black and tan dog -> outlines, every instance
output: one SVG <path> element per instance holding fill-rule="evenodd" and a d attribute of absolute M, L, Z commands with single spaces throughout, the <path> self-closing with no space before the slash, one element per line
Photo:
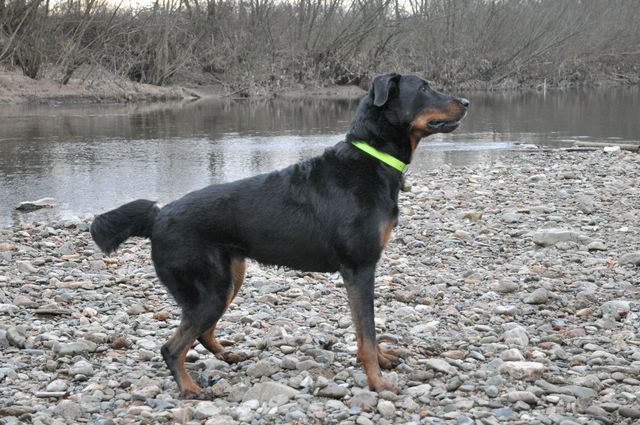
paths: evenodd
<path fill-rule="evenodd" d="M 103 252 L 110 253 L 131 236 L 151 238 L 153 261 L 158 277 L 182 308 L 182 320 L 175 333 L 161 349 L 163 357 L 184 396 L 195 395 L 202 390 L 185 369 L 185 356 L 196 340 L 218 357 L 230 361 L 239 360 L 238 356 L 224 351 L 214 335 L 216 324 L 242 285 L 245 272 L 245 258 L 305 271 L 340 272 L 344 280 L 357 336 L 358 358 L 363 363 L 370 387 L 377 391 L 397 389 L 381 375 L 381 369 L 397 365 L 398 357 L 392 350 L 381 350 L 378 346 L 374 321 L 374 275 L 376 265 L 398 219 L 398 194 L 402 184 L 404 166 L 409 163 L 420 140 L 430 134 L 451 132 L 457 128 L 469 105 L 467 99 L 451 97 L 434 90 L 421 77 L 386 74 L 375 78 L 369 94 L 362 99 L 345 140 L 326 150 L 323 154 L 278 171 L 225 184 L 214 185 L 192 192 L 160 209 L 153 201 L 137 200 L 96 217 L 91 226 L 92 237 Z"/>

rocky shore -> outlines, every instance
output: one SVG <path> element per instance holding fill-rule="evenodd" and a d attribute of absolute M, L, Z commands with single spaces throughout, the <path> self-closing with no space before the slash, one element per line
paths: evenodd
<path fill-rule="evenodd" d="M 65 424 L 195 423 L 218 424 L 250 423 L 431 424 L 631 424 L 640 421 L 640 163 L 640 155 L 628 152 L 522 152 L 509 154 L 493 164 L 409 174 L 412 190 L 401 194 L 401 220 L 379 266 L 377 277 L 376 324 L 380 335 L 403 355 L 403 364 L 386 374 L 400 386 L 400 394 L 369 392 L 362 367 L 355 361 L 356 341 L 343 286 L 337 275 L 305 273 L 250 264 L 246 283 L 219 325 L 219 337 L 230 349 L 247 353 L 251 358 L 234 366 L 218 360 L 198 345 L 187 355 L 190 372 L 216 394 L 212 400 L 182 400 L 161 358 L 159 349 L 179 323 L 179 312 L 156 279 L 149 257 L 149 241 L 131 239 L 113 257 L 104 257 L 92 243 L 85 220 L 23 225 L 0 231 L 0 423 Z"/>

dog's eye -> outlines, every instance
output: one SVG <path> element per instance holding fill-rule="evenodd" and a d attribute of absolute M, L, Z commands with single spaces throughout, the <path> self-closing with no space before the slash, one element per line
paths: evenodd
<path fill-rule="evenodd" d="M 425 92 L 429 90 L 429 86 L 428 84 L 424 84 L 421 88 L 421 91 Z"/>

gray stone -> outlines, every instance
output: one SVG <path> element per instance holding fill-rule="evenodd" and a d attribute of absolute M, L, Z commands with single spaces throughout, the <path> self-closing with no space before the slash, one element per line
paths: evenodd
<path fill-rule="evenodd" d="M 378 412 L 384 417 L 387 418 L 391 417 L 395 415 L 396 409 L 393 403 L 387 400 L 380 399 L 377 404 L 377 408 Z"/>
<path fill-rule="evenodd" d="M 142 383 L 138 383 L 142 387 L 137 388 L 132 391 L 132 397 L 137 400 L 143 400 L 152 399 L 159 395 L 162 391 L 159 385 L 152 383 L 148 383 L 148 385 L 142 385 Z"/>
<path fill-rule="evenodd" d="M 20 273 L 27 274 L 31 274 L 36 273 L 39 271 L 38 270 L 31 262 L 27 261 L 16 261 L 17 269 Z"/>
<path fill-rule="evenodd" d="M 238 422 L 228 415 L 220 415 L 207 419 L 204 423 L 204 425 L 234 425 L 238 424 Z M 179 422 L 181 423 L 188 422 L 186 421 L 182 422 L 183 421 Z"/>
<path fill-rule="evenodd" d="M 60 379 L 56 379 L 47 385 L 46 390 L 46 391 L 51 392 L 61 392 L 66 391 L 68 387 L 68 383 L 66 380 Z"/>
<path fill-rule="evenodd" d="M 618 414 L 623 417 L 630 418 L 639 419 L 640 417 L 640 409 L 627 406 L 623 406 L 618 409 Z"/>
<path fill-rule="evenodd" d="M 24 211 L 26 212 L 33 211 L 45 208 L 53 208 L 55 205 L 55 199 L 50 197 L 46 197 L 33 201 L 25 201 L 20 203 L 16 208 L 16 210 Z"/>
<path fill-rule="evenodd" d="M 514 349 L 509 349 L 502 352 L 500 356 L 501 359 L 505 361 L 524 361 L 525 359 L 520 350 L 516 348 L 512 348 Z M 524 345 L 528 345 L 528 338 L 527 340 L 527 344 Z"/>
<path fill-rule="evenodd" d="M 366 411 L 371 411 L 375 409 L 377 405 L 378 401 L 378 394 L 371 391 L 354 388 L 353 391 L 353 395 L 350 401 L 351 408 L 356 407 Z"/>
<path fill-rule="evenodd" d="M 512 212 L 504 212 L 501 217 L 502 221 L 503 221 L 507 223 L 516 223 L 521 221 L 522 215 L 518 213 Z"/>
<path fill-rule="evenodd" d="M 71 376 L 80 375 L 90 376 L 94 373 L 92 364 L 85 360 L 80 360 L 72 365 L 69 369 L 69 372 Z"/>
<path fill-rule="evenodd" d="M 537 305 L 547 303 L 549 298 L 548 293 L 544 288 L 537 288 L 534 292 L 530 294 L 524 299 L 524 303 Z"/>
<path fill-rule="evenodd" d="M 341 411 L 343 411 L 348 410 L 347 406 L 343 403 L 341 401 L 335 400 L 331 399 L 333 400 L 329 400 L 325 403 L 325 407 L 330 410 Z"/>
<path fill-rule="evenodd" d="M 247 375 L 257 378 L 265 376 L 269 376 L 281 370 L 280 367 L 273 362 L 269 360 L 261 360 L 249 366 L 246 371 Z"/>
<path fill-rule="evenodd" d="M 584 410 L 584 414 L 585 413 L 592 416 L 600 416 L 604 417 L 608 416 L 608 412 L 602 408 L 598 406 L 593 405 L 588 407 Z"/>
<path fill-rule="evenodd" d="M 247 391 L 242 398 L 243 402 L 254 399 L 258 400 L 261 404 L 267 402 L 277 395 L 283 395 L 290 399 L 295 397 L 300 392 L 288 386 L 274 382 L 264 382 L 256 384 Z"/>
<path fill-rule="evenodd" d="M 7 337 L 7 332 L 5 329 L 1 329 L 0 327 L 0 348 L 6 348 L 10 346 L 10 343 Z"/>
<path fill-rule="evenodd" d="M 359 425 L 374 425 L 374 422 L 372 421 L 368 418 L 360 414 L 356 420 L 356 424 Z"/>
<path fill-rule="evenodd" d="M 314 360 L 310 359 L 306 360 L 300 361 L 296 364 L 296 369 L 299 370 L 308 370 L 313 369 L 320 368 L 323 366 L 322 365 Z"/>
<path fill-rule="evenodd" d="M 451 374 L 456 372 L 456 368 L 450 365 L 446 360 L 437 358 L 430 358 L 426 360 L 425 364 L 427 367 L 443 373 Z"/>
<path fill-rule="evenodd" d="M 409 395 L 415 397 L 419 397 L 429 395 L 431 388 L 432 388 L 430 384 L 422 384 L 420 385 L 407 388 L 404 392 Z"/>
<path fill-rule="evenodd" d="M 318 396 L 323 397 L 336 399 L 340 399 L 350 394 L 351 393 L 349 389 L 345 387 L 336 385 L 330 385 L 319 390 L 317 394 Z"/>
<path fill-rule="evenodd" d="M 533 392 L 527 391 L 511 391 L 506 394 L 507 401 L 513 402 L 522 401 L 529 404 L 538 404 L 538 398 Z"/>
<path fill-rule="evenodd" d="M 596 397 L 597 393 L 593 390 L 589 388 L 581 386 L 575 385 L 568 385 L 566 386 L 562 386 L 561 388 L 564 394 L 569 394 L 574 396 L 578 398 L 587 399 L 591 399 Z"/>
<path fill-rule="evenodd" d="M 9 343 L 13 346 L 20 348 L 24 348 L 27 339 L 22 330 L 14 326 L 7 329 L 6 337 Z"/>
<path fill-rule="evenodd" d="M 54 413 L 59 416 L 69 419 L 75 419 L 81 416 L 83 412 L 82 407 L 77 403 L 71 400 L 63 400 L 58 403 L 54 410 Z"/>
<path fill-rule="evenodd" d="M 619 259 L 619 263 L 622 264 L 630 264 L 638 266 L 640 266 L 640 252 L 632 252 L 634 253 L 629 253 L 624 255 Z"/>
<path fill-rule="evenodd" d="M 212 417 L 218 416 L 222 411 L 220 407 L 216 406 L 214 402 L 210 401 L 202 401 L 197 403 L 194 407 L 193 412 L 193 417 L 200 420 L 205 419 Z"/>
<path fill-rule="evenodd" d="M 511 293 L 516 291 L 519 289 L 519 285 L 515 282 L 511 280 L 506 279 L 502 279 L 495 285 L 495 289 L 497 292 L 504 293 Z"/>
<path fill-rule="evenodd" d="M 601 305 L 601 309 L 603 316 L 607 316 L 617 318 L 619 318 L 630 311 L 630 302 L 623 300 L 615 300 L 606 302 Z"/>
<path fill-rule="evenodd" d="M 517 326 L 504 332 L 504 341 L 508 346 L 512 346 L 525 347 L 529 344 L 529 340 L 526 329 L 521 326 Z"/>
<path fill-rule="evenodd" d="M 19 311 L 21 309 L 17 306 L 12 304 L 3 303 L 0 303 L 0 314 L 7 314 Z"/>
<path fill-rule="evenodd" d="M 607 250 L 607 246 L 605 242 L 598 240 L 592 242 L 587 245 L 587 249 L 590 251 L 605 251 Z"/>
<path fill-rule="evenodd" d="M 525 380 L 535 380 L 541 377 L 545 368 L 541 363 L 522 361 L 510 361 L 508 362 L 504 362 L 500 367 L 500 373 L 504 375 L 508 375 L 512 378 L 518 380 L 524 379 Z"/>
<path fill-rule="evenodd" d="M 495 416 L 500 417 L 509 417 L 514 415 L 515 413 L 512 409 L 507 407 L 502 407 L 504 408 L 499 408 L 492 411 Z"/>
<path fill-rule="evenodd" d="M 499 392 L 499 391 L 497 387 L 493 385 L 486 386 L 484 390 L 488 397 L 494 398 L 498 396 Z"/>
<path fill-rule="evenodd" d="M 587 245 L 592 241 L 592 239 L 584 235 L 577 232 L 564 229 L 546 229 L 535 232 L 532 236 L 533 242 L 537 245 L 545 247 L 552 246 L 559 242 L 574 242 L 578 244 Z"/>
<path fill-rule="evenodd" d="M 76 342 L 56 344 L 54 347 L 54 352 L 61 356 L 70 356 L 82 354 L 96 351 L 97 345 L 90 341 L 81 340 Z"/>
<path fill-rule="evenodd" d="M 600 403 L 599 406 L 600 407 L 604 410 L 608 412 L 613 412 L 619 409 L 620 407 L 621 406 L 617 403 L 607 402 L 609 403 Z"/>
<path fill-rule="evenodd" d="M 589 196 L 583 195 L 579 195 L 576 197 L 577 209 L 586 214 L 593 214 L 596 210 L 596 206 L 593 198 Z"/>

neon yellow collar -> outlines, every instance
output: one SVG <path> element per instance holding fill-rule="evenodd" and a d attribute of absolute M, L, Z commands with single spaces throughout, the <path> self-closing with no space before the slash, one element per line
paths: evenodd
<path fill-rule="evenodd" d="M 391 155 L 381 151 L 363 141 L 357 140 L 351 142 L 354 146 L 381 161 L 397 170 L 402 173 L 404 172 L 408 165 Z"/>

